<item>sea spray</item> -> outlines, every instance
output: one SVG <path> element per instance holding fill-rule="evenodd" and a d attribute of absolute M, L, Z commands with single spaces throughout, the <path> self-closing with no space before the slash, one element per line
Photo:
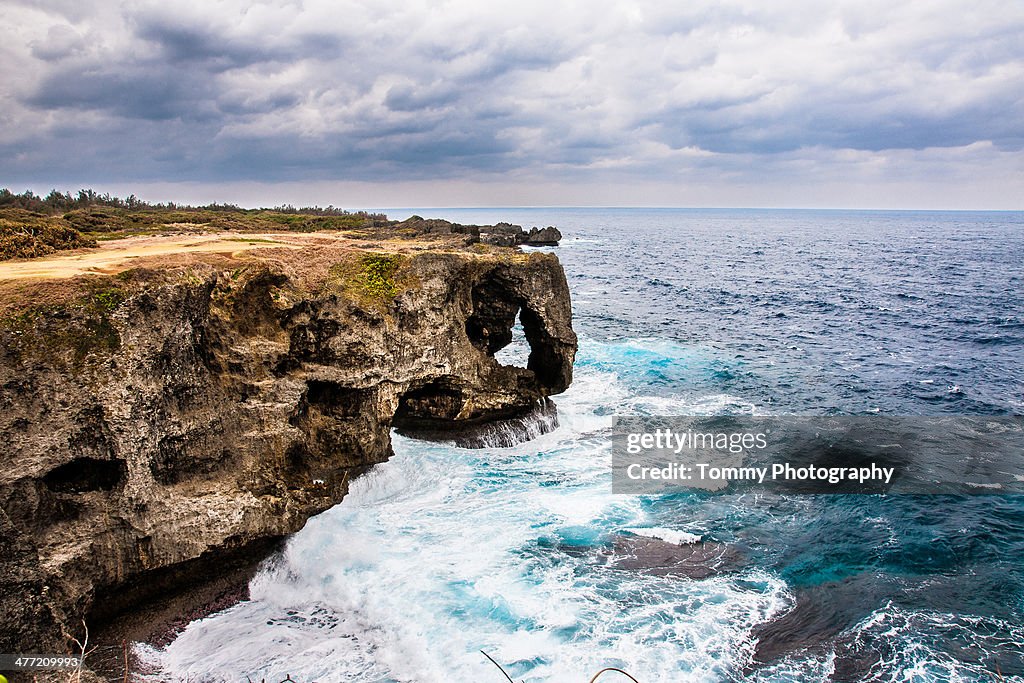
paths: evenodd
<path fill-rule="evenodd" d="M 611 375 L 583 366 L 576 384 L 559 402 L 562 426 L 536 440 L 510 448 L 474 450 L 395 437 L 395 458 L 355 481 L 344 503 L 310 521 L 280 555 L 268 561 L 252 584 L 252 600 L 193 624 L 165 650 L 142 649 L 144 657 L 162 668 L 161 677 L 222 679 L 268 678 L 290 673 L 295 680 L 339 681 L 362 680 L 428 681 L 483 680 L 492 673 L 477 650 L 493 653 L 519 681 L 572 680 L 607 665 L 620 666 L 648 680 L 667 679 L 685 671 L 698 676 L 741 666 L 752 653 L 751 629 L 786 607 L 785 583 L 758 569 L 691 582 L 623 572 L 603 566 L 599 554 L 606 539 L 625 529 L 642 529 L 646 516 L 637 499 L 610 494 L 608 452 L 604 437 L 611 423 L 599 414 L 603 399 L 632 400 Z M 587 541 L 576 546 L 577 530 L 586 530 Z M 610 389 L 596 395 L 592 389 L 603 384 Z"/>
<path fill-rule="evenodd" d="M 311 521 L 253 584 L 254 600 L 189 626 L 176 643 L 149 656 L 168 667 L 158 680 L 268 678 L 289 672 L 296 681 L 502 680 L 478 648 L 507 665 L 517 681 L 584 681 L 602 666 L 619 664 L 643 681 L 749 680 L 763 682 L 954 680 L 1024 681 L 1023 593 L 1024 509 L 1013 496 L 737 495 L 609 496 L 611 415 L 865 415 L 1020 414 L 1021 297 L 1012 298 L 1024 239 L 1020 215 L 977 213 L 499 209 L 445 211 L 462 223 L 558 224 L 566 236 L 558 250 L 573 292 L 574 326 L 582 338 L 573 387 L 557 398 L 559 428 L 526 444 L 474 451 L 396 438 L 394 459 L 353 483 L 352 494 L 339 507 Z M 663 546 L 669 556 L 706 547 L 728 551 L 729 563 L 704 580 L 610 567 L 604 561 L 621 538 Z M 702 535 L 699 543 L 681 545 L 627 533 L 625 529 L 659 529 Z M 776 625 L 772 656 L 758 659 L 756 638 Z M 500 362 L 523 366 L 525 348 L 509 348 Z"/>

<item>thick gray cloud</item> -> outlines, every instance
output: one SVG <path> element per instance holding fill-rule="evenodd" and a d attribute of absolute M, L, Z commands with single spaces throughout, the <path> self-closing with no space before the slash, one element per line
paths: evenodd
<path fill-rule="evenodd" d="M 672 203 L 672 183 L 722 187 L 782 178 L 808 183 L 850 181 L 883 184 L 912 172 L 918 182 L 1023 178 L 1024 132 L 1024 5 L 1016 1 L 818 2 L 808 0 L 665 3 L 604 1 L 555 3 L 526 0 L 507 7 L 468 2 L 336 1 L 121 3 L 104 0 L 77 2 L 14 2 L 0 27 L 0 183 L 263 182 L 521 182 L 525 188 L 556 184 L 659 188 L 662 203 Z"/>

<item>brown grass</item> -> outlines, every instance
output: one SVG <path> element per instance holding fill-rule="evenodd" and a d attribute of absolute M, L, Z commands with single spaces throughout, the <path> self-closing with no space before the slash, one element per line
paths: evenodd
<path fill-rule="evenodd" d="M 82 235 L 59 218 L 45 216 L 18 209 L 8 209 L 0 212 L 0 260 L 16 258 L 33 258 L 47 255 L 62 250 L 96 246 L 96 241 Z"/>

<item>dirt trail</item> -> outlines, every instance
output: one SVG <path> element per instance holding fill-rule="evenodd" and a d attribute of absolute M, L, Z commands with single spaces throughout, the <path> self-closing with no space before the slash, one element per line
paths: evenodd
<path fill-rule="evenodd" d="M 25 259 L 0 262 L 0 280 L 67 278 L 85 274 L 113 274 L 132 267 L 135 260 L 163 255 L 197 253 L 222 253 L 227 254 L 268 247 L 299 249 L 312 244 L 333 243 L 340 238 L 325 233 L 287 234 L 260 234 L 215 233 L 206 235 L 141 236 L 103 242 L 96 248 L 77 250 L 34 259 Z"/>

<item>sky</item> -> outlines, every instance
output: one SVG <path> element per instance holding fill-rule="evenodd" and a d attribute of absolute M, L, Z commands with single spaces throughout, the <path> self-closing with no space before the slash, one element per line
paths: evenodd
<path fill-rule="evenodd" d="M 249 207 L 286 203 L 346 206 L 652 206 L 1024 209 L 1024 3 L 1019 0 L 837 1 L 808 0 L 668 2 L 517 0 L 513 3 L 317 0 L 260 3 L 225 1 L 5 0 L 0 19 L 0 187 L 41 192 L 87 187 L 159 201 L 232 201 Z"/>

